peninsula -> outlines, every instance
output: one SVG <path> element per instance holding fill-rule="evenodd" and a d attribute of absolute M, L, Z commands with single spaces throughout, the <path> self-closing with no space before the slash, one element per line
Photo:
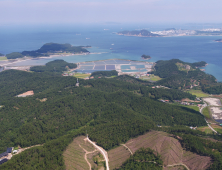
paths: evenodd
<path fill-rule="evenodd" d="M 86 54 L 91 53 L 85 49 L 91 46 L 85 46 L 87 47 L 81 46 L 72 46 L 71 44 L 65 43 L 67 44 L 49 43 L 45 43 L 40 49 L 32 51 L 24 51 L 20 53 L 21 52 L 13 52 L 11 53 L 6 55 L 7 59 L 13 59 L 26 57 L 30 57 L 34 58 L 39 57 L 48 57 L 51 55 L 55 55 L 61 54 L 59 55 L 70 54 Z"/>
<path fill-rule="evenodd" d="M 209 29 L 194 30 L 182 29 L 169 28 L 162 31 L 149 31 L 144 29 L 140 30 L 127 31 L 123 31 L 116 33 L 119 35 L 130 36 L 147 37 L 161 37 L 178 36 L 222 36 L 222 29 L 213 29 L 215 28 Z M 215 41 L 217 41 L 216 39 Z"/>

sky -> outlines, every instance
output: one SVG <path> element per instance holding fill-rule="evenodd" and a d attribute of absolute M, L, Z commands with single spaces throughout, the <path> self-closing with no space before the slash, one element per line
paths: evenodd
<path fill-rule="evenodd" d="M 222 23 L 222 0 L 0 0 L 0 21 L 1 25 L 8 24 L 41 24 L 48 23 L 55 24 L 62 23 L 60 24 L 81 23 L 101 23 L 105 22 L 122 23 Z"/>

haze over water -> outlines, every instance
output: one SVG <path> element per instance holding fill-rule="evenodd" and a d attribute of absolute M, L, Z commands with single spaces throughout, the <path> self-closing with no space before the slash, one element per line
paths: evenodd
<path fill-rule="evenodd" d="M 49 42 L 62 43 L 69 43 L 75 46 L 81 45 L 85 46 L 90 45 L 93 47 L 88 50 L 91 52 L 107 52 L 102 54 L 80 55 L 51 58 L 36 60 L 29 60 L 24 62 L 20 62 L 14 65 L 20 66 L 25 65 L 41 65 L 56 59 L 62 59 L 68 62 L 77 62 L 99 60 L 110 59 L 114 58 L 136 60 L 142 60 L 140 55 L 145 54 L 149 55 L 153 58 L 150 61 L 154 62 L 160 60 L 167 60 L 175 58 L 188 62 L 206 61 L 209 65 L 205 68 L 207 73 L 214 75 L 218 81 L 222 81 L 222 43 L 218 43 L 213 40 L 222 38 L 219 36 L 207 36 L 163 37 L 130 37 L 117 35 L 113 32 L 118 32 L 124 30 L 130 30 L 146 28 L 151 31 L 159 30 L 163 30 L 167 28 L 171 28 L 174 26 L 166 25 L 155 25 L 157 26 L 149 25 L 138 26 L 136 25 L 111 25 L 89 25 L 67 26 L 27 27 L 18 27 L 0 28 L 0 53 L 7 54 L 11 52 L 21 52 L 25 50 L 35 50 L 39 48 L 44 44 Z M 190 29 L 203 29 L 201 27 L 187 26 Z M 183 25 L 183 28 L 187 27 Z M 176 28 L 180 28 L 178 25 Z"/>

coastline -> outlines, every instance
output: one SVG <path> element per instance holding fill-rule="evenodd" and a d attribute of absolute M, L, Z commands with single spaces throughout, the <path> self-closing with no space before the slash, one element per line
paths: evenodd
<path fill-rule="evenodd" d="M 166 35 L 152 36 L 147 36 L 133 35 L 119 34 L 117 32 L 117 35 L 127 36 L 140 37 L 178 37 L 193 36 L 222 36 L 222 35 L 172 35 L 170 36 Z M 217 42 L 222 42 L 222 41 L 214 41 Z"/>
<path fill-rule="evenodd" d="M 1 62 L 0 63 L 0 67 L 2 67 L 13 64 L 26 61 L 31 60 L 47 59 L 49 58 L 62 57 L 70 56 L 81 55 L 85 55 L 96 54 L 109 53 L 107 52 L 99 52 L 95 53 L 86 53 L 72 54 L 74 53 L 66 54 L 53 54 L 47 57 L 43 56 L 39 57 L 32 58 L 34 57 L 26 57 L 14 59 L 8 59 Z"/>

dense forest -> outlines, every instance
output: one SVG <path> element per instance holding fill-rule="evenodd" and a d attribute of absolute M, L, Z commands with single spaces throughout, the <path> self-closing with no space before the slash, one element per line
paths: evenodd
<path fill-rule="evenodd" d="M 6 54 L 7 59 L 13 59 L 20 58 L 24 57 L 24 55 L 18 52 L 13 52 L 9 54 Z"/>
<path fill-rule="evenodd" d="M 51 72 L 62 73 L 63 71 L 67 71 L 68 69 L 72 69 L 77 67 L 77 65 L 73 63 L 68 63 L 63 60 L 56 60 L 46 63 L 46 65 L 44 66 L 35 66 L 30 68 L 30 71 L 39 72 Z"/>
<path fill-rule="evenodd" d="M 207 93 L 214 94 L 221 94 L 222 92 L 222 83 L 217 82 L 215 77 L 211 75 L 207 74 L 199 69 L 198 68 L 206 65 L 206 62 L 203 61 L 194 63 L 187 63 L 177 59 L 174 59 L 166 61 L 161 60 L 156 62 L 154 74 L 164 79 L 157 81 L 156 84 L 161 85 L 180 90 L 189 89 L 193 87 L 198 89 L 198 88 Z M 182 67 L 184 69 L 179 69 Z M 180 65 L 180 68 L 177 66 Z"/>
<path fill-rule="evenodd" d="M 49 54 L 58 53 L 58 52 L 63 53 L 89 53 L 88 49 L 87 51 L 83 46 L 72 46 L 71 44 L 65 43 L 67 44 L 50 43 L 45 43 L 40 49 L 31 51 L 24 51 L 20 53 L 18 52 L 14 52 L 6 55 L 7 59 L 12 59 L 21 58 L 25 56 L 30 57 L 36 57 L 45 56 L 49 56 Z"/>
<path fill-rule="evenodd" d="M 161 160 L 161 156 L 156 153 L 156 155 L 155 156 L 154 151 L 148 148 L 146 149 L 142 148 L 140 149 L 134 153 L 134 155 L 129 158 L 118 170 L 150 170 L 148 169 L 157 170 L 162 170 L 163 168 L 163 161 Z"/>
<path fill-rule="evenodd" d="M 176 100 L 186 98 L 194 99 L 196 96 L 174 89 L 152 89 L 152 83 L 134 78 L 129 76 L 119 76 L 112 78 L 106 78 L 87 80 L 79 79 L 79 87 L 75 86 L 77 79 L 74 77 L 64 77 L 60 74 L 51 72 L 57 64 L 60 68 L 61 60 L 48 63 L 45 67 L 50 67 L 51 71 L 37 72 L 27 72 L 12 70 L 8 70 L 0 73 L 0 110 L 0 152 L 4 152 L 7 147 L 16 146 L 26 147 L 41 144 L 42 146 L 35 147 L 27 150 L 15 156 L 9 161 L 0 166 L 0 169 L 65 169 L 62 153 L 66 147 L 72 140 L 76 136 L 85 134 L 86 130 L 91 140 L 95 141 L 106 150 L 112 149 L 120 144 L 125 142 L 131 138 L 141 135 L 153 129 L 165 131 L 173 134 L 186 132 L 194 138 L 198 136 L 206 137 L 205 133 L 195 133 L 186 129 L 187 126 L 207 126 L 204 118 L 200 113 L 192 109 L 169 104 L 158 101 L 160 98 L 172 100 Z M 14 97 L 29 90 L 33 90 L 35 95 L 23 98 Z M 138 159 L 143 159 L 151 153 L 145 150 L 138 154 Z M 215 135 L 210 137 L 220 140 L 221 136 Z M 217 161 L 213 166 L 220 167 L 221 165 Z M 187 149 L 193 149 L 184 144 Z M 220 160 L 220 156 L 213 160 Z M 152 166 L 150 165 L 137 165 L 140 166 Z M 160 129 L 158 125 L 165 127 Z"/>

